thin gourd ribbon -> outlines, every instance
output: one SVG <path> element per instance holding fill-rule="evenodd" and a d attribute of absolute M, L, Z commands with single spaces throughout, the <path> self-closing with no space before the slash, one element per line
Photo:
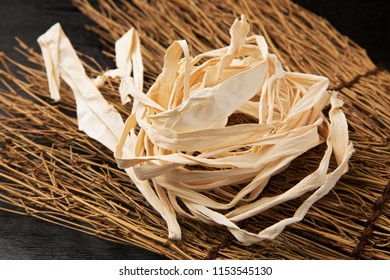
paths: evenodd
<path fill-rule="evenodd" d="M 60 76 L 71 88 L 76 100 L 79 129 L 106 146 L 113 152 L 119 167 L 123 168 L 151 206 L 158 211 L 167 223 L 169 239 L 181 239 L 181 231 L 176 215 L 226 227 L 241 243 L 248 245 L 278 236 L 286 226 L 302 220 L 312 205 L 332 189 L 343 174 L 348 171 L 348 161 L 353 152 L 353 146 L 348 137 L 347 121 L 341 108 L 343 104 L 335 92 L 328 91 L 329 79 L 320 76 L 284 71 L 276 56 L 269 53 L 265 38 L 257 35 L 248 37 L 250 27 L 244 16 L 234 22 L 230 30 L 231 41 L 229 46 L 204 53 L 191 58 L 186 40 L 176 41 L 166 50 L 162 72 L 145 95 L 143 91 L 143 67 L 139 36 L 136 30 L 131 29 L 115 43 L 117 69 L 110 70 L 93 80 L 88 77 L 69 40 L 57 23 L 38 39 L 43 54 L 52 98 L 59 101 Z M 274 196 L 263 196 L 262 192 L 271 177 L 287 168 L 292 160 L 321 143 L 325 143 L 327 148 L 317 169 L 285 192 Z M 237 227 L 236 223 L 276 206 L 301 196 L 308 192 L 313 192 L 298 208 L 292 217 L 281 220 L 256 234 Z M 105 80 L 120 78 L 119 93 L 123 104 L 133 99 L 133 108 L 125 123 L 118 111 L 104 99 L 98 88 L 103 85 Z M 236 113 L 240 113 L 259 121 L 228 126 L 229 117 Z M 337 162 L 337 167 L 329 173 L 329 163 L 333 154 Z M 329 103 L 331 107 L 328 120 L 321 110 Z M 238 191 L 226 190 L 229 185 L 240 186 Z"/>

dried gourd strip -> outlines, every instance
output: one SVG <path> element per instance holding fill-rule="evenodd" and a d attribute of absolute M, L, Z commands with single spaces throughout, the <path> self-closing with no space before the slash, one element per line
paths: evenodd
<path fill-rule="evenodd" d="M 327 92 L 329 81 L 324 77 L 307 74 L 286 72 L 274 54 L 269 54 L 265 39 L 258 35 L 248 37 L 249 25 L 243 17 L 234 22 L 230 30 L 231 41 L 228 47 L 210 51 L 191 58 L 186 41 L 176 41 L 166 51 L 162 73 L 145 95 L 142 91 L 143 66 L 138 35 L 133 28 L 116 43 L 117 69 L 108 71 L 93 81 L 87 78 L 68 40 L 62 33 L 50 31 L 41 38 L 52 38 L 51 42 L 41 40 L 52 97 L 58 99 L 59 75 L 71 86 L 76 97 L 78 113 L 86 110 L 90 114 L 101 114 L 99 118 L 92 120 L 85 132 L 113 150 L 119 167 L 124 169 L 146 199 L 164 218 L 168 226 L 169 238 L 181 239 L 181 232 L 176 215 L 226 227 L 242 243 L 248 245 L 267 239 L 275 238 L 287 225 L 300 221 L 304 217 L 311 205 L 330 191 L 339 179 L 348 169 L 348 161 L 354 149 L 348 138 L 348 129 L 346 119 L 341 109 L 342 103 L 335 93 Z M 284 193 L 271 197 L 261 195 L 271 177 L 285 169 L 295 158 L 325 141 L 327 148 L 318 168 Z M 312 192 L 291 218 L 282 220 L 256 234 L 241 229 L 234 223 L 258 214 L 270 208 L 298 197 L 308 192 Z M 97 89 L 108 78 L 121 78 L 120 90 L 122 102 L 127 102 L 133 97 L 133 109 L 125 123 L 105 116 L 108 106 Z M 227 119 L 237 112 L 259 120 L 255 123 L 246 123 L 227 126 Z M 66 74 L 73 69 L 60 59 L 70 54 L 83 77 L 82 81 Z M 96 136 L 95 129 L 100 126 L 108 126 L 102 131 L 111 130 L 111 144 L 103 135 Z M 335 156 L 338 166 L 335 170 L 328 172 L 332 152 Z M 321 111 L 330 101 L 329 122 Z M 90 107 L 95 101 L 106 105 L 100 111 Z M 228 191 L 224 187 L 239 184 L 241 189 Z M 216 201 L 209 191 L 219 195 L 221 200 Z M 119 125 L 120 129 L 112 130 L 111 126 Z M 136 124 L 141 128 L 135 133 Z M 66 46 L 58 47 L 66 41 Z"/>
<path fill-rule="evenodd" d="M 49 88 L 52 98 L 59 98 L 59 85 L 58 74 L 70 86 L 75 96 L 77 107 L 77 115 L 79 128 L 92 138 L 100 142 L 112 151 L 115 151 L 117 145 L 124 127 L 124 123 L 120 115 L 115 108 L 108 104 L 101 94 L 92 80 L 88 78 L 69 40 L 63 32 L 60 25 L 56 24 L 43 35 L 39 37 L 38 41 L 41 47 L 48 77 L 49 84 L 53 86 Z M 135 175 L 132 169 L 126 169 L 127 174 L 137 186 L 141 192 L 148 201 L 162 216 L 166 220 L 169 230 L 169 237 L 173 239 L 180 239 L 181 235 L 181 230 L 176 220 L 175 213 L 171 211 L 170 207 L 161 201 L 153 190 L 148 182 L 139 180 Z M 127 141 L 126 146 L 132 146 L 131 141 Z"/>
<path fill-rule="evenodd" d="M 43 35 L 39 37 L 38 42 L 42 50 L 44 60 L 48 78 L 51 97 L 55 100 L 59 100 L 60 96 L 59 90 L 60 84 L 59 76 L 70 86 L 75 96 L 77 107 L 77 114 L 79 129 L 85 132 L 94 139 L 102 143 L 112 151 L 114 151 L 118 142 L 120 134 L 124 127 L 124 123 L 120 115 L 116 109 L 105 100 L 91 79 L 89 79 L 70 42 L 63 32 L 60 25 L 57 23 L 52 27 Z"/>
<path fill-rule="evenodd" d="M 117 69 L 108 71 L 94 79 L 94 82 L 97 87 L 101 87 L 108 78 L 113 78 L 129 76 L 133 73 L 134 77 L 133 82 L 135 88 L 142 91 L 143 85 L 143 65 L 142 60 L 140 40 L 137 31 L 132 27 L 128 32 L 123 35 L 115 44 L 116 59 L 116 63 Z M 130 103 L 126 81 L 122 79 L 121 83 L 119 87 L 119 91 L 121 98 L 122 104 Z M 134 110 L 137 106 L 133 106 Z"/>

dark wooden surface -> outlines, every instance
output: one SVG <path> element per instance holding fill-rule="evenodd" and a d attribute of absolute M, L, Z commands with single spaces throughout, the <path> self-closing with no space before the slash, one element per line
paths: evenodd
<path fill-rule="evenodd" d="M 104 241 L 94 237 L 32 218 L 0 211 L 0 259 L 160 259 L 160 256 L 135 247 Z M 28 1 L 18 0 L 0 0 L 0 51 L 4 51 L 17 61 L 24 61 L 13 49 L 16 43 L 14 37 L 18 37 L 33 48 L 39 49 L 35 39 L 56 22 L 60 22 L 76 49 L 93 57 L 103 65 L 113 67 L 113 63 L 101 53 L 101 46 L 96 35 L 85 30 L 82 26 L 92 23 L 67 1 L 32 0 Z M 341 32 L 350 37 L 366 49 L 376 64 L 389 68 L 390 64 L 389 50 L 390 42 L 389 17 L 390 13 L 388 1 L 365 1 L 349 0 L 345 1 L 307 0 L 297 0 L 296 2 L 316 13 L 330 20 L 333 25 Z"/>
<path fill-rule="evenodd" d="M 386 0 L 322 0 L 291 0 L 297 3 L 318 15 L 328 19 L 333 26 L 341 33 L 347 36 L 353 40 L 359 45 L 366 49 L 370 57 L 377 66 L 384 67 L 390 70 L 390 1 Z"/>

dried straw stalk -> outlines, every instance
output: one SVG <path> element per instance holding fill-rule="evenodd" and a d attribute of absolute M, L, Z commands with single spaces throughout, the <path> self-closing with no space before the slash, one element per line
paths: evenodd
<path fill-rule="evenodd" d="M 352 158 L 350 172 L 342 178 L 331 193 L 313 206 L 303 222 L 289 226 L 277 239 L 246 247 L 236 242 L 222 229 L 182 219 L 183 239 L 180 243 L 167 240 L 165 224 L 128 180 L 125 173 L 116 167 L 109 152 L 77 129 L 74 113 L 75 104 L 68 89 L 62 92 L 63 98 L 59 104 L 50 102 L 41 56 L 22 44 L 21 50 L 35 66 L 29 67 L 14 62 L 5 56 L 1 57 L 2 68 L 0 77 L 2 85 L 0 100 L 3 113 L 0 124 L 1 148 L 0 174 L 2 178 L 0 196 L 4 210 L 30 215 L 114 241 L 135 244 L 174 259 L 202 259 L 206 258 L 247 259 L 267 258 L 276 259 L 346 259 L 351 258 L 390 259 L 390 211 L 386 204 L 389 194 L 389 122 L 389 73 L 376 67 L 361 48 L 333 29 L 328 22 L 286 0 L 261 2 L 249 1 L 200 1 L 192 2 L 176 0 L 151 3 L 136 0 L 131 4 L 124 1 L 118 6 L 112 1 L 100 1 L 98 10 L 85 0 L 78 0 L 74 3 L 88 16 L 97 22 L 98 27 L 88 27 L 99 35 L 110 50 L 114 41 L 132 26 L 139 30 L 142 42 L 147 42 L 148 49 L 143 49 L 144 63 L 149 86 L 161 69 L 163 51 L 173 40 L 184 38 L 190 41 L 194 52 L 198 53 L 226 45 L 229 39 L 226 35 L 230 25 L 239 14 L 245 14 L 252 25 L 252 32 L 264 35 L 270 46 L 270 51 L 276 54 L 288 70 L 324 75 L 330 79 L 332 88 L 339 90 L 346 105 L 346 112 L 356 153 Z M 283 192 L 316 167 L 324 151 L 316 147 L 298 158 L 288 169 L 271 180 L 265 195 L 273 195 Z M 292 214 L 303 201 L 304 197 L 269 210 L 239 225 L 254 232 Z M 103 89 L 106 98 L 125 115 L 129 109 L 120 105 L 120 99 L 107 93 L 117 90 L 117 84 L 107 84 Z M 88 71 L 95 77 L 104 70 L 91 59 L 84 55 Z M 20 68 L 20 76 L 16 77 L 8 68 L 10 62 Z"/>

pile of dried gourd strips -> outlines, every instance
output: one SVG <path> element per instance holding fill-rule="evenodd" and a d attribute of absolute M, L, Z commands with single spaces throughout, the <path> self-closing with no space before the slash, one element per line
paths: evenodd
<path fill-rule="evenodd" d="M 140 41 L 137 33 L 133 28 L 117 41 L 115 47 L 117 69 L 109 71 L 93 80 L 88 77 L 70 42 L 58 23 L 38 39 L 43 53 L 52 99 L 59 100 L 60 76 L 71 88 L 76 99 L 79 129 L 100 142 L 113 151 L 119 167 L 124 169 L 146 199 L 166 220 L 170 239 L 180 239 L 182 233 L 175 214 L 209 223 L 225 226 L 238 240 L 247 245 L 266 239 L 275 238 L 287 225 L 301 220 L 312 205 L 331 190 L 339 179 L 348 169 L 348 161 L 354 149 L 349 140 L 346 118 L 341 109 L 343 103 L 335 93 L 327 90 L 329 82 L 325 77 L 284 71 L 276 56 L 269 53 L 265 38 L 257 35 L 247 37 L 250 27 L 243 16 L 234 22 L 230 31 L 231 39 L 230 46 L 190 57 L 187 41 L 175 41 L 166 51 L 162 72 L 145 95 L 143 91 L 143 68 Z M 260 195 L 271 176 L 287 168 L 290 162 L 300 155 L 325 141 L 327 148 L 317 169 L 287 191 L 279 195 L 268 197 Z M 282 220 L 256 234 L 240 229 L 235 223 L 311 191 L 311 194 L 290 218 Z M 125 123 L 116 109 L 105 100 L 98 88 L 109 78 L 120 78 L 119 91 L 123 104 L 133 99 L 132 112 Z M 237 113 L 244 114 L 258 121 L 251 123 L 227 125 L 228 117 Z M 328 170 L 332 152 L 336 158 L 338 166 L 332 171 Z M 231 185 L 242 186 L 234 194 L 224 188 Z M 321 110 L 330 103 L 329 121 Z M 224 199 L 216 202 L 215 194 Z"/>

